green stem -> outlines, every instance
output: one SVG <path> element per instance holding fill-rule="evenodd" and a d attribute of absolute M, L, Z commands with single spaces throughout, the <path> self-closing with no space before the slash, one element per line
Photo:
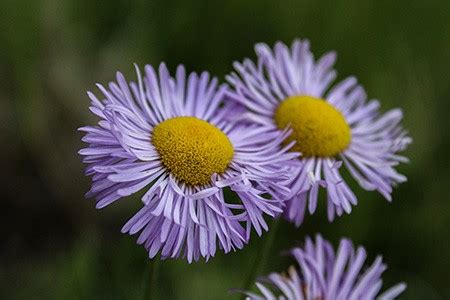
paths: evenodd
<path fill-rule="evenodd" d="M 148 258 L 146 258 L 148 265 L 149 266 L 145 268 L 143 276 L 143 300 L 149 300 L 156 299 L 156 294 L 158 277 L 159 273 L 159 259 L 155 258 L 150 261 L 148 264 Z"/>
<path fill-rule="evenodd" d="M 244 290 L 250 290 L 255 281 L 256 277 L 260 275 L 266 263 L 267 263 L 268 257 L 270 255 L 271 249 L 275 240 L 279 226 L 280 222 L 280 218 L 278 218 L 273 220 L 272 224 L 271 224 L 269 232 L 263 244 L 261 255 L 255 256 L 248 276 L 244 286 Z M 242 298 L 245 299 L 245 297 Z"/>

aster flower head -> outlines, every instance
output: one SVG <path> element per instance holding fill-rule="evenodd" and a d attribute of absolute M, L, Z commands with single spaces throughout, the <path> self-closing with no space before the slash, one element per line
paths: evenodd
<path fill-rule="evenodd" d="M 378 299 L 386 300 L 394 299 L 405 290 L 406 284 L 400 283 L 382 293 L 382 282 L 381 275 L 387 268 L 379 255 L 369 267 L 364 265 L 367 255 L 363 247 L 354 248 L 350 240 L 342 239 L 336 252 L 328 241 L 317 235 L 315 243 L 307 237 L 304 248 L 294 248 L 290 252 L 297 262 L 297 266 L 291 266 L 287 273 L 272 273 L 256 282 L 258 293 L 243 291 L 251 299 L 263 299 L 328 300 L 343 299 L 341 300 Z"/>
<path fill-rule="evenodd" d="M 297 141 L 292 150 L 302 153 L 296 166 L 292 168 L 293 176 L 290 186 L 294 195 L 287 205 L 284 215 L 298 226 L 302 223 L 307 206 L 310 214 L 315 212 L 320 187 L 326 188 L 328 217 L 330 221 L 344 212 L 350 213 L 353 205 L 358 204 L 355 195 L 341 176 L 340 169 L 343 165 L 364 190 L 377 190 L 390 202 L 393 185 L 406 181 L 406 177 L 398 173 L 393 167 L 408 160 L 396 153 L 406 148 L 411 141 L 406 132 L 401 126 L 402 114 L 401 109 L 393 109 L 382 115 L 379 111 L 380 103 L 376 100 L 367 101 L 366 93 L 354 77 L 350 77 L 331 87 L 332 83 L 336 76 L 333 66 L 336 56 L 334 52 L 328 53 L 316 61 L 310 50 L 308 41 L 295 40 L 290 48 L 281 42 L 277 43 L 273 50 L 265 44 L 256 44 L 257 63 L 246 58 L 242 63 L 234 63 L 235 71 L 226 78 L 234 89 L 227 94 L 229 98 L 245 106 L 249 112 L 243 115 L 246 122 L 257 123 L 270 130 L 292 128 L 292 134 L 286 142 Z"/>
<path fill-rule="evenodd" d="M 297 155 L 287 151 L 292 144 L 280 148 L 280 144 L 290 132 L 264 132 L 256 126 L 240 125 L 232 120 L 240 113 L 239 106 L 231 104 L 223 105 L 222 101 L 227 86 L 219 86 L 216 78 L 210 79 L 208 72 L 186 74 L 184 67 L 179 65 L 173 78 L 164 63 L 156 70 L 147 64 L 143 77 L 136 66 L 138 82 L 127 82 L 122 73 L 117 73 L 117 82 L 110 82 L 108 87 L 97 85 L 103 95 L 100 100 L 92 92 L 88 93 L 92 103 L 90 110 L 101 119 L 97 125 L 80 128 L 86 134 L 82 140 L 90 145 L 79 152 L 87 165 L 86 174 L 92 177 L 92 186 L 87 196 L 96 198 L 97 208 L 102 208 L 124 197 L 143 191 L 143 207 L 124 225 L 122 232 L 132 234 L 140 232 L 138 243 L 144 245 L 152 258 L 160 252 L 162 258 L 185 256 L 189 262 L 203 257 L 207 259 L 215 254 L 217 245 L 226 252 L 242 247 L 248 241 L 252 227 L 260 235 L 267 227 L 263 214 L 273 216 L 281 212 L 281 199 L 289 196 L 290 190 L 283 185 L 287 178 L 277 164 Z M 239 201 L 230 202 L 224 195 L 224 189 L 228 189 L 238 196 Z"/>

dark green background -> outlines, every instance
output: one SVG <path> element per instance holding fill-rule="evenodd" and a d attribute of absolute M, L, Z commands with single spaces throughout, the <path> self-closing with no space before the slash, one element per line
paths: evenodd
<path fill-rule="evenodd" d="M 352 182 L 361 203 L 351 213 L 329 225 L 323 205 L 299 230 L 282 221 L 268 260 L 261 263 L 261 274 L 286 269 L 290 260 L 279 255 L 281 251 L 302 242 L 306 235 L 320 232 L 335 243 L 343 236 L 351 237 L 355 243 L 365 245 L 372 260 L 377 253 L 382 253 L 389 268 L 384 277 L 387 286 L 404 279 L 409 285 L 403 299 L 450 299 L 450 178 L 448 153 L 450 148 L 449 114 L 450 110 L 450 2 L 406 0 L 390 1 L 241 1 L 103 1 L 81 0 L 72 2 L 55 0 L 37 1 L 0 0 L 0 234 L 0 299 L 142 299 L 144 287 L 143 273 L 150 263 L 143 248 L 135 245 L 135 239 L 119 233 L 121 226 L 139 205 L 138 197 L 124 200 L 101 211 L 94 210 L 94 202 L 83 198 L 90 181 L 84 177 L 80 158 L 76 153 L 82 145 L 77 127 L 96 122 L 88 110 L 89 101 L 85 90 L 95 90 L 95 83 L 113 80 L 116 69 L 134 77 L 133 62 L 141 65 L 166 61 L 172 71 L 179 62 L 185 64 L 188 70 L 209 70 L 221 78 L 230 71 L 232 61 L 253 56 L 253 44 L 262 41 L 273 44 L 277 39 L 289 43 L 296 37 L 310 38 L 313 52 L 318 56 L 331 49 L 337 50 L 339 79 L 355 74 L 372 97 L 381 99 L 384 111 L 394 107 L 402 107 L 405 113 L 404 124 L 415 141 L 406 153 L 412 162 L 399 168 L 410 180 L 394 190 L 393 203 L 389 204 L 378 194 L 363 191 Z M 220 253 L 208 263 L 187 264 L 183 260 L 160 262 L 154 297 L 160 299 L 226 299 L 238 296 L 227 293 L 230 287 L 243 287 L 255 260 L 259 260 L 266 235 L 261 238 L 255 236 L 244 250 L 226 255 Z"/>

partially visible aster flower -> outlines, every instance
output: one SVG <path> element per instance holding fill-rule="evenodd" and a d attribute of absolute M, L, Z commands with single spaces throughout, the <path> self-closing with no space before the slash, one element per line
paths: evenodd
<path fill-rule="evenodd" d="M 260 294 L 247 291 L 242 292 L 250 299 L 260 299 L 333 300 L 361 300 L 380 299 L 385 300 L 394 299 L 406 289 L 406 283 L 400 283 L 380 294 L 382 287 L 381 275 L 387 268 L 382 262 L 382 258 L 378 256 L 370 267 L 363 267 L 367 255 L 363 247 L 354 248 L 350 240 L 342 239 L 336 254 L 330 243 L 317 235 L 315 243 L 308 237 L 304 248 L 294 248 L 289 252 L 297 261 L 298 267 L 291 266 L 287 273 L 272 273 L 268 276 L 256 282 Z"/>
<path fill-rule="evenodd" d="M 282 184 L 287 178 L 277 164 L 297 156 L 288 150 L 293 144 L 280 148 L 280 144 L 290 132 L 263 132 L 255 126 L 238 125 L 232 120 L 240 111 L 237 105 L 223 105 L 222 99 L 227 86 L 219 86 L 215 78 L 211 80 L 206 72 L 200 74 L 190 73 L 187 79 L 184 67 L 178 66 L 175 77 L 171 77 L 165 65 L 161 63 L 158 73 L 149 64 L 145 68 L 145 76 L 142 77 L 137 67 L 138 82 L 127 83 L 122 73 L 117 73 L 117 82 L 110 82 L 107 88 L 98 84 L 104 98 L 100 100 L 90 92 L 88 94 L 92 102 L 91 111 L 101 119 L 97 125 L 79 128 L 86 133 L 83 139 L 89 146 L 79 151 L 87 165 L 86 174 L 92 176 L 92 187 L 86 196 L 96 198 L 98 208 L 102 208 L 122 198 L 143 190 L 143 207 L 121 230 L 131 234 L 140 232 L 138 243 L 144 245 L 151 258 L 160 252 L 162 258 L 185 256 L 189 262 L 203 257 L 207 259 L 215 254 L 217 245 L 226 252 L 242 247 L 248 240 L 252 227 L 260 235 L 267 227 L 263 214 L 273 216 L 281 212 L 281 199 L 289 196 L 291 191 Z M 238 202 L 230 203 L 224 196 L 225 187 L 237 194 Z"/>
<path fill-rule="evenodd" d="M 396 172 L 394 167 L 407 159 L 396 154 L 406 148 L 412 140 L 401 126 L 402 114 L 401 109 L 393 109 L 384 114 L 379 113 L 380 103 L 376 100 L 367 101 L 366 93 L 354 77 L 350 77 L 330 88 L 336 74 L 332 68 L 336 57 L 334 52 L 327 53 L 316 62 L 309 48 L 309 41 L 295 40 L 290 49 L 279 41 L 272 50 L 265 44 L 257 44 L 255 48 L 258 58 L 256 64 L 247 58 L 241 63 L 234 63 L 235 71 L 226 78 L 234 88 L 227 96 L 248 108 L 245 118 L 248 122 L 261 124 L 269 130 L 277 128 L 282 130 L 289 126 L 294 130 L 287 142 L 295 140 L 296 144 L 291 150 L 303 153 L 296 168 L 293 168 L 294 178 L 290 184 L 294 197 L 289 201 L 284 215 L 299 227 L 304 218 L 306 206 L 310 214 L 315 213 L 320 185 L 327 189 L 328 215 L 329 221 L 333 220 L 336 214 L 340 216 L 344 211 L 350 213 L 353 205 L 358 204 L 355 195 L 341 176 L 340 170 L 342 162 L 361 187 L 367 190 L 376 190 L 391 202 L 392 187 L 402 182 L 406 181 L 406 177 Z"/>

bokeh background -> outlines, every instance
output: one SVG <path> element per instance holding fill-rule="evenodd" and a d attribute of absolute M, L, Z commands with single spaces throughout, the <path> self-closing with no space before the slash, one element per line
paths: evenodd
<path fill-rule="evenodd" d="M 372 259 L 381 252 L 389 268 L 384 277 L 386 286 L 402 280 L 409 284 L 403 299 L 450 299 L 450 130 L 449 126 L 450 98 L 450 1 L 443 0 L 362 1 L 358 0 L 296 1 L 263 1 L 259 0 L 201 1 L 170 0 L 164 1 L 73 1 L 47 0 L 40 1 L 0 0 L 0 7 L 0 260 L 0 299 L 143 299 L 152 273 L 148 271 L 152 264 L 142 247 L 135 245 L 135 238 L 119 234 L 121 226 L 139 205 L 139 198 L 129 198 L 100 211 L 95 210 L 93 201 L 83 199 L 90 184 L 76 151 L 83 147 L 77 127 L 96 122 L 88 110 L 87 89 L 96 91 L 94 83 L 112 81 L 118 69 L 134 79 L 134 61 L 140 65 L 167 62 L 172 72 L 178 63 L 184 63 L 188 70 L 209 70 L 221 79 L 229 72 L 233 61 L 254 56 L 253 44 L 262 41 L 271 44 L 278 40 L 289 43 L 298 36 L 311 39 L 313 52 L 318 56 L 331 49 L 337 50 L 339 79 L 355 74 L 372 97 L 380 99 L 384 110 L 401 106 L 405 114 L 404 123 L 415 141 L 406 153 L 412 162 L 399 168 L 410 180 L 395 189 L 393 203 L 387 203 L 380 195 L 363 191 L 353 184 L 360 202 L 351 214 L 329 224 L 323 208 L 298 229 L 282 221 L 266 258 L 262 253 L 268 235 L 254 238 L 244 250 L 226 255 L 220 253 L 208 263 L 187 264 L 183 260 L 158 262 L 156 279 L 150 289 L 153 299 L 239 299 L 228 290 L 245 286 L 255 265 L 259 274 L 286 269 L 292 260 L 279 255 L 282 250 L 301 244 L 305 237 L 319 232 L 336 244 L 341 236 L 351 237 L 356 244 L 366 245 Z"/>

